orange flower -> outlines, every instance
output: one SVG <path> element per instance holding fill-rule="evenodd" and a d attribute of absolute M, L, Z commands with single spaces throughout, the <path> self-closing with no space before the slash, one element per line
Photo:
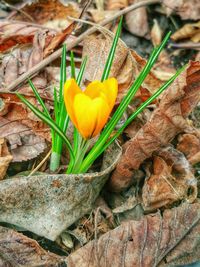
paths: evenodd
<path fill-rule="evenodd" d="M 118 84 L 116 78 L 109 78 L 103 82 L 95 81 L 91 82 L 84 91 L 81 90 L 74 79 L 71 79 L 66 82 L 64 88 L 64 98 L 67 111 L 70 118 L 73 123 L 78 130 L 81 135 L 86 139 L 88 139 L 98 135 L 106 123 L 112 110 L 116 100 L 118 88 Z"/>

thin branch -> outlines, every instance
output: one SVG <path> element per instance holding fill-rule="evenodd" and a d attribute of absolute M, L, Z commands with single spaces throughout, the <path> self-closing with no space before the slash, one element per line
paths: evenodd
<path fill-rule="evenodd" d="M 39 164 L 32 170 L 28 176 L 29 178 L 31 176 L 42 167 L 43 164 L 47 161 L 51 154 L 51 148 L 49 151 Z"/>
<path fill-rule="evenodd" d="M 61 56 L 62 51 L 62 47 L 36 65 L 34 66 L 28 71 L 22 75 L 13 82 L 7 87 L 7 90 L 12 91 L 14 91 L 18 85 L 25 81 L 34 74 L 38 72 L 53 61 Z M 112 16 L 104 20 L 99 25 L 103 26 L 107 24 L 121 16 L 131 11 L 139 8 L 143 6 L 155 4 L 162 2 L 159 0 L 146 0 L 134 4 L 124 9 L 117 12 Z M 83 33 L 75 40 L 70 43 L 67 44 L 67 51 L 70 50 L 82 41 L 84 40 L 84 38 L 93 33 L 97 31 L 97 27 L 92 27 Z"/>
<path fill-rule="evenodd" d="M 186 42 L 182 42 L 184 43 L 171 43 L 167 46 L 170 48 L 185 49 L 199 49 L 200 47 L 200 43 Z"/>
<path fill-rule="evenodd" d="M 10 9 L 22 14 L 23 15 L 31 21 L 34 22 L 34 20 L 31 16 L 21 9 L 18 8 L 13 5 L 12 5 L 8 3 L 3 0 L 2 1 L 2 3 L 7 7 Z"/>

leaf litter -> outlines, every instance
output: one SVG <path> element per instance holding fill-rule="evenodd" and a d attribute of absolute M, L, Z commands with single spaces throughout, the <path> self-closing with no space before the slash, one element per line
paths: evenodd
<path fill-rule="evenodd" d="M 186 70 L 169 89 L 133 122 L 124 132 L 119 140 L 124 151 L 117 165 L 117 160 L 120 154 L 120 148 L 114 149 L 113 158 L 109 158 L 107 163 L 115 161 L 108 170 L 114 169 L 107 186 L 101 191 L 108 178 L 108 173 L 105 178 L 74 178 L 67 180 L 65 175 L 51 175 L 44 173 L 39 175 L 6 179 L 13 163 L 36 161 L 46 153 L 50 140 L 50 130 L 24 106 L 19 101 L 13 93 L 5 90 L 8 85 L 49 56 L 67 39 L 69 43 L 77 38 L 82 28 L 66 16 L 79 18 L 82 6 L 77 2 L 62 3 L 66 1 L 45 1 L 41 0 L 16 6 L 24 12 L 12 11 L 8 18 L 0 22 L 0 50 L 1 54 L 0 77 L 1 102 L 0 115 L 0 166 L 1 188 L 0 193 L 1 211 L 0 220 L 5 222 L 0 231 L 0 265 L 5 266 L 116 266 L 174 266 L 188 264 L 199 260 L 199 218 L 198 177 L 195 172 L 200 161 L 199 149 L 200 147 L 198 123 L 193 121 L 193 114 L 199 102 L 199 62 L 190 62 Z M 176 44 L 190 40 L 192 44 L 199 41 L 199 16 L 198 1 L 166 1 L 159 5 L 139 8 L 126 14 L 123 32 L 136 43 L 143 55 L 147 55 L 151 47 L 159 44 L 166 29 L 161 19 L 168 23 L 173 30 L 172 38 Z M 87 36 L 76 50 L 76 64 L 79 69 L 80 56 L 89 56 L 84 79 L 84 85 L 95 79 L 99 79 L 114 35 L 105 29 L 99 29 L 99 33 Z M 173 58 L 184 58 L 183 50 L 171 50 L 167 48 L 161 54 L 157 62 L 128 108 L 127 115 L 131 113 L 173 75 L 177 66 Z M 119 81 L 118 105 L 129 87 L 146 63 L 147 60 L 120 40 L 111 72 Z M 53 86 L 58 83 L 57 73 L 58 64 L 55 60 L 51 65 L 34 74 L 33 81 L 51 112 L 53 108 L 52 101 Z M 83 15 L 83 19 L 98 23 L 122 9 L 142 1 L 95 1 Z M 67 257 L 47 252 L 35 240 L 41 244 L 41 235 L 55 241 L 52 246 L 57 246 L 71 254 Z M 32 104 L 39 106 L 26 82 L 17 88 L 18 92 L 23 93 Z M 58 203 L 59 195 L 63 189 L 67 197 Z M 116 28 L 115 23 L 109 23 L 106 28 L 113 32 Z M 102 192 L 102 201 L 96 203 L 97 207 L 93 206 L 98 195 Z M 32 240 L 16 231 L 21 231 L 26 235 L 28 229 L 31 233 Z M 23 12 L 31 17 L 33 21 L 28 21 L 28 16 L 24 16 Z M 9 223 L 19 226 L 12 226 L 15 230 L 11 230 Z M 112 200 L 116 205 L 110 209 Z M 194 59 L 195 53 L 187 58 Z M 195 21 L 188 23 L 187 18 Z M 65 219 L 59 219 L 64 213 Z M 66 158 L 61 161 L 66 165 Z M 53 250 L 51 244 L 47 249 Z M 74 29 L 77 35 L 72 35 Z M 148 44 L 147 50 L 144 44 Z"/>

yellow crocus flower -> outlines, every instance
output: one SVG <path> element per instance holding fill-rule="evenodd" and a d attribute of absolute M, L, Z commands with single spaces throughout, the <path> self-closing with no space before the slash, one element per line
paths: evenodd
<path fill-rule="evenodd" d="M 118 89 L 118 84 L 116 78 L 110 78 L 102 82 L 98 81 L 94 81 L 90 83 L 84 91 L 81 90 L 74 79 L 71 79 L 66 82 L 64 88 L 64 95 L 65 105 L 69 116 L 72 122 L 81 134 L 83 138 L 88 139 L 98 135 L 106 123 L 112 110 L 116 100 Z"/>

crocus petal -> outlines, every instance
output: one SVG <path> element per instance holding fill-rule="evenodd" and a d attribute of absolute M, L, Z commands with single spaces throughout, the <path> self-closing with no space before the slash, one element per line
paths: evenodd
<path fill-rule="evenodd" d="M 116 79 L 112 78 L 103 82 L 95 81 L 89 84 L 85 91 L 81 91 L 74 79 L 70 79 L 65 83 L 64 92 L 64 98 L 67 111 L 71 120 L 78 130 L 82 136 L 86 139 L 93 137 L 100 133 L 100 132 L 106 123 L 108 119 L 114 105 L 117 95 L 118 85 Z"/>
<path fill-rule="evenodd" d="M 100 132 L 106 123 L 109 117 L 111 111 L 109 106 L 106 101 L 102 98 L 97 98 L 93 100 L 94 105 L 95 105 L 98 112 L 96 120 L 96 124 L 95 129 L 92 136 L 94 137 L 95 136 L 100 133 Z"/>
<path fill-rule="evenodd" d="M 116 79 L 114 78 L 110 78 L 106 80 L 103 83 L 104 87 L 102 91 L 106 96 L 107 97 L 108 105 L 109 105 L 111 110 L 113 109 L 117 96 L 118 90 L 118 84 Z"/>
<path fill-rule="evenodd" d="M 93 99 L 100 96 L 100 92 L 104 89 L 104 87 L 103 83 L 102 83 L 98 81 L 94 81 L 92 82 L 88 85 L 84 91 L 84 93 L 88 96 Z"/>
<path fill-rule="evenodd" d="M 71 120 L 76 127 L 77 127 L 77 122 L 75 117 L 74 114 L 73 104 L 75 96 L 78 94 L 82 94 L 82 92 L 81 90 L 74 79 L 70 79 L 65 83 L 64 88 L 64 98 L 65 104 L 67 111 L 68 114 Z"/>
<path fill-rule="evenodd" d="M 77 123 L 77 127 L 81 135 L 86 139 L 90 138 L 91 137 L 93 132 L 94 132 L 95 127 L 97 118 L 98 110 L 96 106 L 95 104 L 94 106 L 93 100 L 89 97 L 83 94 L 78 94 L 75 96 L 74 103 L 74 112 L 76 119 Z"/>

